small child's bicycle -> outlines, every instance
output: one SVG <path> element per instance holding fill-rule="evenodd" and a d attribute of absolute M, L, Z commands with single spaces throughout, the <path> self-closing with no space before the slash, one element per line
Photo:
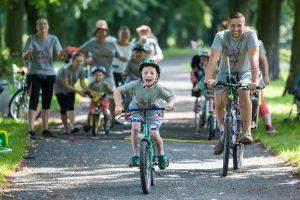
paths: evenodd
<path fill-rule="evenodd" d="M 92 129 L 92 135 L 95 136 L 98 132 L 99 127 L 101 127 L 102 120 L 104 117 L 103 118 L 103 114 L 101 111 L 101 100 L 106 97 L 106 94 L 102 92 L 96 92 L 92 91 L 94 92 L 89 92 L 87 93 L 91 100 L 94 105 L 95 105 L 90 112 L 92 113 L 91 118 L 88 123 Z M 104 123 L 104 126 L 105 134 L 109 134 L 109 130 L 106 123 Z"/>
<path fill-rule="evenodd" d="M 155 111 L 161 110 L 161 111 L 165 110 L 165 108 L 155 107 L 151 108 L 143 108 L 131 109 L 122 111 L 126 113 L 131 112 L 143 112 L 143 117 L 144 121 L 142 123 L 143 137 L 140 142 L 140 166 L 139 164 L 140 170 L 141 185 L 144 194 L 149 194 L 151 186 L 154 186 L 154 173 L 156 173 L 159 175 L 155 170 L 154 166 L 157 165 L 157 155 L 155 151 L 155 147 L 152 139 L 149 133 L 149 127 L 147 121 L 147 112 L 157 110 Z"/>

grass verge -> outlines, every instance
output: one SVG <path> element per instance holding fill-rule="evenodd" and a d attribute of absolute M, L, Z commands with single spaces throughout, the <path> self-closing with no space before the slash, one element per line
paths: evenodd
<path fill-rule="evenodd" d="M 254 131 L 255 138 L 265 145 L 265 146 L 273 151 L 277 155 L 290 162 L 297 167 L 296 173 L 300 175 L 300 122 L 294 120 L 296 112 L 296 107 L 294 104 L 294 109 L 290 119 L 288 122 L 284 122 L 284 119 L 287 118 L 294 98 L 290 95 L 282 96 L 282 93 L 285 85 L 285 81 L 279 80 L 271 83 L 264 91 L 264 95 L 269 107 L 270 111 L 272 114 L 272 119 L 273 125 L 278 132 L 274 135 L 269 135 L 265 133 L 264 128 L 262 122 L 260 122 L 258 130 Z"/>
<path fill-rule="evenodd" d="M 24 123 L 17 122 L 13 120 L 3 119 L 0 118 L 0 130 L 4 131 L 3 130 L 8 132 L 9 136 L 9 141 L 8 148 L 12 148 L 12 151 L 8 153 L 0 153 L 0 183 L 2 186 L 4 176 L 8 175 L 13 172 L 15 166 L 19 163 L 26 152 L 26 148 L 30 146 L 32 144 L 31 143 L 27 137 L 27 125 L 24 121 Z"/>

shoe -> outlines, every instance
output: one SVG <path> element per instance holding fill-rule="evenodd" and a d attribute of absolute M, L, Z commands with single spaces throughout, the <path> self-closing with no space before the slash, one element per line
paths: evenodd
<path fill-rule="evenodd" d="M 29 131 L 28 134 L 28 138 L 32 140 L 36 140 L 37 138 L 36 137 L 36 133 L 33 131 Z"/>
<path fill-rule="evenodd" d="M 214 150 L 213 154 L 215 155 L 219 155 L 223 153 L 224 149 L 224 146 L 222 140 L 219 140 L 215 146 L 214 145 Z"/>
<path fill-rule="evenodd" d="M 83 129 L 86 133 L 87 132 L 91 129 L 91 126 L 89 125 L 84 125 Z"/>
<path fill-rule="evenodd" d="M 255 129 L 256 127 L 256 123 L 257 122 L 253 121 L 251 123 L 251 129 Z"/>
<path fill-rule="evenodd" d="M 45 137 L 58 137 L 52 133 L 48 130 L 44 130 L 42 133 L 42 136 Z"/>
<path fill-rule="evenodd" d="M 241 139 L 240 140 L 241 143 L 246 144 L 251 144 L 253 142 L 253 138 L 250 131 L 247 132 L 243 134 Z"/>
<path fill-rule="evenodd" d="M 158 165 L 161 170 L 162 170 L 166 169 L 169 165 L 169 161 L 166 156 L 165 154 L 163 155 L 159 155 L 158 158 Z"/>
<path fill-rule="evenodd" d="M 269 134 L 275 134 L 277 132 L 276 129 L 275 129 L 271 126 L 270 125 L 266 125 L 266 132 Z"/>
<path fill-rule="evenodd" d="M 135 156 L 131 157 L 131 158 L 129 162 L 129 167 L 138 167 L 140 163 L 140 161 L 139 156 Z"/>
<path fill-rule="evenodd" d="M 79 132 L 79 128 L 76 127 L 72 129 L 70 133 L 73 134 Z"/>
<path fill-rule="evenodd" d="M 106 136 L 107 135 L 111 132 L 110 131 L 109 129 L 105 129 L 104 131 Z"/>

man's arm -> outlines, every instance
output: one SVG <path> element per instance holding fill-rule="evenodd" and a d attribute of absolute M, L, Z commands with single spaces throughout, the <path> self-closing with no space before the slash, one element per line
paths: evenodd
<path fill-rule="evenodd" d="M 211 49 L 211 53 L 209 61 L 207 65 L 206 71 L 205 74 L 205 82 L 207 82 L 207 81 L 215 78 L 215 74 L 217 69 L 217 64 L 220 58 L 221 53 L 218 51 L 214 49 Z"/>
<path fill-rule="evenodd" d="M 257 47 L 251 48 L 248 49 L 248 54 L 251 66 L 252 80 L 252 84 L 253 84 L 257 85 L 258 81 L 258 59 L 259 55 L 258 46 Z"/>

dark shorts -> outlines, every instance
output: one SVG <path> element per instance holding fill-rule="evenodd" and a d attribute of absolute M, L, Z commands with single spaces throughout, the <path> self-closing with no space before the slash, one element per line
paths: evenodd
<path fill-rule="evenodd" d="M 114 79 L 116 87 L 118 87 L 122 85 L 123 85 L 123 78 L 122 73 L 119 73 L 113 72 Z"/>
<path fill-rule="evenodd" d="M 42 92 L 42 108 L 45 109 L 50 109 L 52 97 L 53 95 L 54 85 L 56 80 L 56 76 L 54 75 L 40 75 L 34 74 L 32 75 L 27 75 L 27 84 L 29 88 L 29 92 L 30 100 L 29 109 L 33 110 L 37 110 L 39 100 L 40 92 L 41 90 Z"/>
<path fill-rule="evenodd" d="M 67 114 L 67 111 L 72 111 L 74 110 L 75 98 L 75 92 L 70 92 L 66 94 L 62 93 L 58 93 L 56 94 L 57 100 L 60 106 L 60 113 L 63 115 Z"/>

